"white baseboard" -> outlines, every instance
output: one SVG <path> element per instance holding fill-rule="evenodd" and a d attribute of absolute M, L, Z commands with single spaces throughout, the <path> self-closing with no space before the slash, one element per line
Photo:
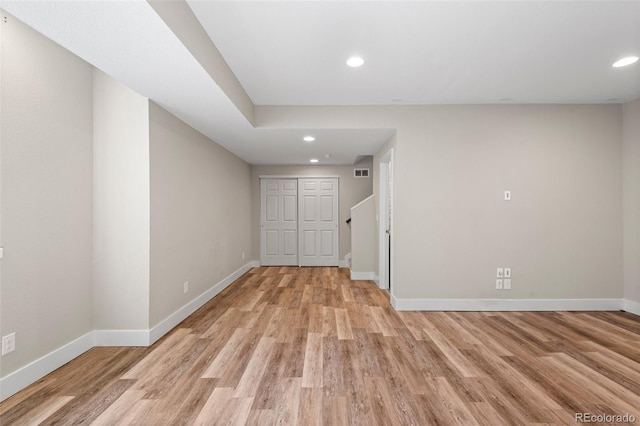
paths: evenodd
<path fill-rule="evenodd" d="M 149 330 L 94 330 L 95 340 L 95 346 L 141 346 L 145 347 L 150 345 Z"/>
<path fill-rule="evenodd" d="M 340 260 L 338 266 L 342 268 L 349 268 L 350 266 L 351 252 L 350 252 L 346 254 L 344 260 Z"/>
<path fill-rule="evenodd" d="M 399 299 L 392 295 L 391 304 L 396 310 L 403 311 L 411 310 L 416 311 L 602 311 L 615 311 L 623 309 L 623 299 L 617 299 Z"/>
<path fill-rule="evenodd" d="M 90 349 L 94 346 L 94 333 L 92 331 L 76 339 L 9 374 L 7 376 L 0 378 L 0 401 L 4 400 L 62 366 Z"/>
<path fill-rule="evenodd" d="M 350 274 L 350 279 L 353 280 L 370 280 L 374 281 L 378 278 L 374 272 L 357 272 L 351 271 Z"/>
<path fill-rule="evenodd" d="M 2 401 L 33 383 L 95 346 L 148 346 L 152 344 L 241 276 L 252 268 L 259 266 L 259 261 L 251 261 L 191 301 L 149 330 L 98 330 L 92 331 L 28 364 L 0 379 L 0 401 Z"/>
<path fill-rule="evenodd" d="M 194 312 L 218 294 L 250 269 L 259 265 L 259 261 L 250 261 L 215 285 L 180 308 L 150 329 L 148 330 L 95 330 L 95 346 L 150 346 Z"/>
<path fill-rule="evenodd" d="M 625 298 L 622 309 L 627 312 L 640 316 L 640 303 L 626 299 Z"/>
<path fill-rule="evenodd" d="M 149 345 L 151 345 L 206 303 L 222 291 L 252 268 L 260 266 L 259 261 L 250 261 L 215 285 L 188 303 L 160 322 L 149 330 Z"/>

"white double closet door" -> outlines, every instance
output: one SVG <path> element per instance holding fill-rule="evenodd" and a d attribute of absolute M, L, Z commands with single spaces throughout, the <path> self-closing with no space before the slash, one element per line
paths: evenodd
<path fill-rule="evenodd" d="M 261 265 L 337 266 L 339 241 L 338 234 L 338 178 L 260 178 L 261 194 Z"/>

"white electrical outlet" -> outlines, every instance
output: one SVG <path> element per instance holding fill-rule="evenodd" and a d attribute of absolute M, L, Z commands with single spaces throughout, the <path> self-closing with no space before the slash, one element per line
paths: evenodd
<path fill-rule="evenodd" d="M 511 268 L 504 268 L 504 277 L 507 278 L 511 278 Z"/>
<path fill-rule="evenodd" d="M 503 288 L 506 290 L 510 290 L 511 288 L 511 279 L 505 279 Z"/>
<path fill-rule="evenodd" d="M 496 277 L 499 278 L 503 278 L 504 276 L 504 272 L 503 268 L 497 268 L 497 272 Z"/>
<path fill-rule="evenodd" d="M 15 350 L 15 332 L 10 334 L 2 337 L 2 349 L 1 353 L 3 356 Z"/>
<path fill-rule="evenodd" d="M 185 282 L 184 282 L 183 286 L 183 290 L 184 294 L 188 293 L 189 289 L 189 282 L 187 281 Z"/>
<path fill-rule="evenodd" d="M 496 279 L 496 289 L 498 290 L 502 290 L 503 288 L 503 280 L 501 279 Z"/>
<path fill-rule="evenodd" d="M 510 201 L 511 199 L 511 191 L 504 191 L 504 200 L 506 201 Z"/>

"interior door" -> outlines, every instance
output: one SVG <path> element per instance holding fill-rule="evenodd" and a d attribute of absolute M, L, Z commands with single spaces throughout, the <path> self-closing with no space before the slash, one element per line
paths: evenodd
<path fill-rule="evenodd" d="M 297 179 L 261 179 L 261 263 L 263 265 L 298 265 L 298 226 Z"/>
<path fill-rule="evenodd" d="M 338 178 L 317 178 L 309 179 L 299 179 L 298 186 L 299 222 L 299 266 L 337 266 L 339 257 L 338 249 L 339 245 L 338 230 Z"/>

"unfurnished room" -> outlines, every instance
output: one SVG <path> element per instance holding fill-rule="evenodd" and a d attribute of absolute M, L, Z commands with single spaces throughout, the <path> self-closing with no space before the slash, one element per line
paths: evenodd
<path fill-rule="evenodd" d="M 640 1 L 424 1 L 1 0 L 0 13 L 0 425 L 421 425 L 640 424 Z"/>

